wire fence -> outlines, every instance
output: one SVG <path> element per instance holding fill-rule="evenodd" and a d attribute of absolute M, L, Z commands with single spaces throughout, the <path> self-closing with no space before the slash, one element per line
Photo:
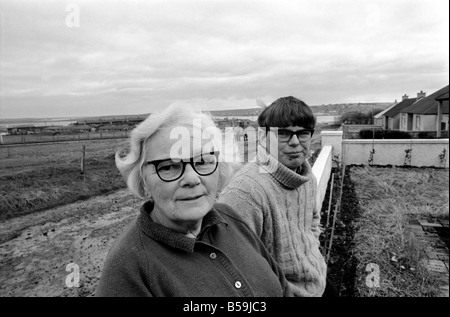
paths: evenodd
<path fill-rule="evenodd" d="M 28 134 L 6 135 L 0 135 L 0 145 L 28 144 L 37 143 L 50 143 L 70 141 L 94 140 L 107 139 L 119 139 L 126 138 L 130 135 L 128 131 L 107 131 L 103 132 L 95 132 L 73 133 L 45 134 Z"/>
<path fill-rule="evenodd" d="M 374 126 L 352 126 L 348 125 L 343 127 L 343 138 L 346 139 L 408 139 L 436 139 L 449 138 L 449 131 L 445 130 L 441 131 L 439 138 L 437 131 L 411 131 L 389 130 L 385 130 L 380 127 Z"/>
<path fill-rule="evenodd" d="M 128 140 L 124 138 L 95 139 L 76 141 L 70 140 L 70 141 L 17 144 L 13 144 L 0 146 L 0 177 L 6 175 L 13 174 L 22 171 L 34 170 L 49 166 L 53 167 L 62 166 L 67 166 L 78 169 L 83 163 L 83 171 L 96 161 L 114 161 L 114 156 L 116 152 L 128 146 Z M 82 162 L 84 156 L 84 162 Z"/>

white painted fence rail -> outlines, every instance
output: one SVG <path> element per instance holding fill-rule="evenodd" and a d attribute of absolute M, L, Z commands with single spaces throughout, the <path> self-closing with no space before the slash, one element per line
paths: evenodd
<path fill-rule="evenodd" d="M 332 146 L 328 145 L 323 147 L 312 168 L 312 171 L 317 181 L 317 203 L 320 211 L 326 193 L 329 179 L 331 174 L 332 164 Z"/>
<path fill-rule="evenodd" d="M 354 164 L 359 165 L 364 164 L 388 166 L 386 165 L 398 166 L 433 167 L 449 167 L 449 139 L 365 139 L 342 139 L 342 131 L 324 131 L 321 133 L 322 141 L 322 147 L 329 145 L 333 146 L 333 159 L 336 158 L 348 165 Z"/>
<path fill-rule="evenodd" d="M 393 140 L 379 139 L 373 140 L 343 140 L 342 145 L 343 159 L 346 164 L 363 164 L 403 166 L 428 167 L 449 167 L 449 139 L 397 139 Z"/>
<path fill-rule="evenodd" d="M 345 162 L 345 166 L 353 164 L 357 165 L 366 164 L 389 166 L 387 165 L 398 166 L 435 167 L 449 168 L 449 139 L 382 139 L 366 140 L 356 139 L 342 140 L 343 131 L 322 131 L 321 135 L 322 141 L 322 149 L 312 168 L 313 173 L 317 180 L 317 202 L 320 209 L 326 193 L 328 182 L 330 178 L 333 162 Z"/>

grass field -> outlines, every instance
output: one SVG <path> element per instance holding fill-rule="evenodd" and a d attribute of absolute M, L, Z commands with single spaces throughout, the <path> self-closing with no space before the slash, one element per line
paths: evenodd
<path fill-rule="evenodd" d="M 117 150 L 128 145 L 128 140 L 123 138 L 109 139 L 33 144 L 0 147 L 0 220 L 22 215 L 69 203 L 126 187 L 125 183 L 115 165 L 114 155 Z M 320 147 L 320 129 L 314 134 L 311 144 L 311 150 L 313 154 L 312 161 L 317 157 Z M 85 145 L 85 157 L 84 174 L 81 173 L 82 146 Z M 39 139 L 39 136 L 29 135 L 24 137 Z M 77 136 L 67 136 L 76 140 Z"/>
<path fill-rule="evenodd" d="M 103 139 L 116 139 L 125 138 L 129 135 L 127 131 L 115 131 L 93 132 L 71 132 L 68 131 L 56 134 L 46 132 L 35 134 L 13 135 L 5 135 L 0 137 L 0 143 L 5 145 L 12 144 L 27 144 L 31 143 L 54 142 L 77 141 L 87 141 Z"/>
<path fill-rule="evenodd" d="M 322 212 L 322 221 L 325 231 L 321 236 L 321 243 L 327 255 L 331 232 L 334 232 L 328 265 L 328 277 L 338 289 L 341 297 L 412 297 L 439 296 L 442 277 L 428 270 L 424 250 L 430 246 L 428 242 L 422 241 L 411 232 L 408 225 L 412 219 L 428 221 L 449 220 L 449 169 L 401 168 L 385 168 L 365 166 L 346 166 L 344 181 L 342 179 L 342 169 L 334 169 L 334 183 L 331 208 L 331 220 L 339 196 L 341 183 L 343 187 L 340 209 L 337 214 L 334 231 L 331 223 L 327 226 L 327 212 L 330 193 L 328 189 Z M 378 278 L 377 285 L 368 280 L 369 272 L 373 273 L 376 269 Z"/>
<path fill-rule="evenodd" d="M 351 177 L 360 209 L 360 215 L 356 220 L 354 224 L 355 229 L 353 254 L 357 261 L 355 293 L 359 296 L 393 297 L 397 296 L 415 297 L 436 296 L 440 282 L 438 277 L 426 269 L 424 250 L 426 246 L 417 239 L 408 228 L 408 224 L 411 219 L 426 219 L 432 221 L 449 218 L 449 171 L 444 169 L 394 168 L 375 168 L 367 167 L 351 167 Z M 368 274 L 367 267 L 371 263 L 376 265 L 379 269 L 379 287 L 368 287 L 366 278 Z"/>
<path fill-rule="evenodd" d="M 0 296 L 92 296 L 97 285 L 106 256 L 113 243 L 125 228 L 138 214 L 142 201 L 130 194 L 114 163 L 114 153 L 119 149 L 127 146 L 127 139 L 74 142 L 27 145 L 10 147 L 0 146 L 0 259 Z M 68 288 L 65 283 L 68 274 L 67 265 L 71 263 L 76 263 L 80 268 L 80 287 Z M 80 166 L 83 145 L 85 145 L 86 161 L 85 173 L 81 175 Z M 313 139 L 314 159 L 320 144 L 320 135 L 315 135 Z M 104 194 L 110 190 L 112 194 Z"/>
<path fill-rule="evenodd" d="M 76 201 L 77 200 L 109 192 L 121 188 L 125 188 L 125 184 L 114 163 L 114 153 L 120 148 L 127 144 L 126 139 L 75 142 L 7 147 L 0 147 L 0 219 L 5 219 Z M 82 146 L 85 145 L 85 157 L 84 174 L 81 173 Z"/>

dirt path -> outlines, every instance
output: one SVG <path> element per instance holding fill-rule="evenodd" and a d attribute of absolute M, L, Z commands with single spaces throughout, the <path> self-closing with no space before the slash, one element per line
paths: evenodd
<path fill-rule="evenodd" d="M 141 202 L 129 194 L 128 190 L 124 189 L 107 195 L 99 196 L 86 200 L 25 216 L 8 220 L 0 224 L 0 296 L 92 296 L 96 287 L 106 255 L 112 243 L 129 223 L 136 218 Z M 66 276 L 75 273 L 74 269 L 66 271 L 66 268 L 71 262 L 79 266 L 79 287 L 66 287 Z"/>

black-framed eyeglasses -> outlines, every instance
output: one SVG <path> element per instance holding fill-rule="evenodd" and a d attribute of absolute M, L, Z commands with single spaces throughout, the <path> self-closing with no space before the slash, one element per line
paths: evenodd
<path fill-rule="evenodd" d="M 290 131 L 292 130 L 278 128 L 277 130 L 276 128 L 278 139 L 281 142 L 289 142 L 292 138 L 295 134 L 300 142 L 309 141 L 314 133 L 314 129 L 303 129 L 295 131 Z"/>
<path fill-rule="evenodd" d="M 146 162 L 147 165 L 152 164 L 155 166 L 155 169 L 158 176 L 162 181 L 169 182 L 174 181 L 180 178 L 184 173 L 186 165 L 189 163 L 197 174 L 201 176 L 206 176 L 210 175 L 215 172 L 218 166 L 218 155 L 221 153 L 218 151 L 203 154 L 184 160 L 174 160 L 170 159 L 156 160 Z"/>

